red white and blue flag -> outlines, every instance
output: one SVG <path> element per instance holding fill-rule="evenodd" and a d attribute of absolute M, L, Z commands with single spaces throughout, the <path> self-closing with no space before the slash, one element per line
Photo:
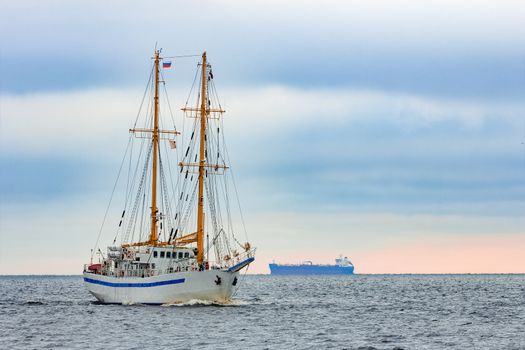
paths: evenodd
<path fill-rule="evenodd" d="M 171 68 L 171 61 L 163 61 L 163 68 Z"/>

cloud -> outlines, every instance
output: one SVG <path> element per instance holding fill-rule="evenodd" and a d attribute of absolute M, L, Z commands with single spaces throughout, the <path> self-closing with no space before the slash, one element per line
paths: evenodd
<path fill-rule="evenodd" d="M 500 255 L 514 256 L 513 244 L 494 243 L 499 239 L 515 242 L 525 226 L 522 218 L 525 168 L 520 168 L 523 106 L 519 104 L 432 99 L 404 94 L 394 95 L 379 91 L 338 89 L 305 90 L 280 86 L 220 90 L 223 104 L 228 111 L 224 121 L 231 155 L 251 241 L 259 247 L 258 260 L 250 272 L 267 272 L 266 264 L 273 259 L 312 260 L 327 262 L 340 253 L 351 256 L 361 272 L 452 272 L 479 271 L 459 259 L 464 252 L 484 271 L 514 272 L 504 260 L 489 267 L 481 262 L 491 243 Z M 127 130 L 136 115 L 142 91 L 105 89 L 58 93 L 2 96 L 1 142 L 3 170 L 9 169 L 10 178 L 2 171 L 2 182 L 12 184 L 3 190 L 1 235 L 3 247 L 15 247 L 22 242 L 8 233 L 18 230 L 22 221 L 26 239 L 37 241 L 43 237 L 58 249 L 66 250 L 67 265 L 81 266 L 85 261 L 97 232 L 114 176 L 128 136 Z M 6 193 L 29 184 L 26 192 L 34 195 L 36 186 L 47 188 L 32 206 L 22 197 L 6 202 Z M 50 263 L 41 273 L 71 273 L 72 269 L 56 269 L 60 264 L 48 256 Z M 186 93 L 175 88 L 171 104 L 174 109 L 185 101 Z M 72 236 L 83 236 L 76 246 L 61 246 Z M 29 265 L 20 265 L 15 273 L 29 273 Z M 470 249 L 469 245 L 479 238 L 484 244 Z M 9 252 L 2 251 L 2 259 L 9 261 Z M 409 262 L 422 268 L 408 270 Z M 103 242 L 112 239 L 110 229 Z"/>
<path fill-rule="evenodd" d="M 343 89 L 300 89 L 281 86 L 271 86 L 258 88 L 228 88 L 218 91 L 227 110 L 225 125 L 231 137 L 238 138 L 240 133 L 250 136 L 283 130 L 287 132 L 294 129 L 300 131 L 311 126 L 321 130 L 327 126 L 345 126 L 352 123 L 369 124 L 380 128 L 382 123 L 398 125 L 404 129 L 410 129 L 440 126 L 447 122 L 455 123 L 457 127 L 468 129 L 480 128 L 489 121 L 495 120 L 500 124 L 518 128 L 525 112 L 525 104 L 504 102 L 435 99 L 414 95 L 388 93 L 381 91 Z M 96 89 L 79 91 L 0 96 L 2 112 L 1 143 L 3 154 L 76 154 L 101 156 L 108 153 L 108 147 L 125 144 L 128 129 L 136 118 L 143 91 L 132 89 L 117 90 L 113 89 Z M 182 106 L 187 94 L 186 90 L 177 89 L 170 91 L 171 104 L 175 110 L 175 117 L 180 129 L 183 122 L 177 107 Z M 163 113 L 168 114 L 165 103 Z"/>
<path fill-rule="evenodd" d="M 500 48 L 511 48 L 525 32 L 519 25 L 523 18 L 523 4 L 520 0 L 494 1 L 487 0 L 470 3 L 460 3 L 450 0 L 421 2 L 410 0 L 399 1 L 395 3 L 385 0 L 371 2 L 335 0 L 322 2 L 293 0 L 283 4 L 277 0 L 244 2 L 237 0 L 224 1 L 220 3 L 190 4 L 179 1 L 158 1 L 158 6 L 166 10 L 161 12 L 148 4 L 117 1 L 110 3 L 95 2 L 79 5 L 64 1 L 50 0 L 36 4 L 30 1 L 20 1 L 3 5 L 2 20 L 4 28 L 10 25 L 27 27 L 24 31 L 1 35 L 1 39 L 20 48 L 22 53 L 44 50 L 50 52 L 69 47 L 79 50 L 84 54 L 96 54 L 90 48 L 103 49 L 104 53 L 112 52 L 120 43 L 112 39 L 126 37 L 125 44 L 153 36 L 168 37 L 184 28 L 190 26 L 194 29 L 176 40 L 185 44 L 205 35 L 213 39 L 220 37 L 228 44 L 233 40 L 249 43 L 249 48 L 287 41 L 293 36 L 296 40 L 290 45 L 303 44 L 312 39 L 316 42 L 323 38 L 330 47 L 336 42 L 365 44 L 369 47 L 389 45 L 399 50 L 405 50 L 410 47 L 442 49 L 446 47 L 461 48 L 466 44 L 470 48 L 496 45 Z M 113 29 L 115 36 L 108 40 L 101 36 L 102 40 L 95 42 L 74 39 L 87 39 L 96 33 Z M 40 42 L 16 41 L 30 33 L 53 38 L 51 42 Z M 200 16 L 206 25 L 196 27 L 193 22 Z M 264 36 L 274 38 L 269 42 L 257 41 Z M 63 28 L 76 28 L 74 32 L 64 32 Z"/>
<path fill-rule="evenodd" d="M 304 124 L 323 121 L 335 122 L 359 120 L 363 121 L 378 120 L 403 124 L 440 122 L 450 120 L 456 121 L 463 125 L 475 127 L 490 118 L 495 118 L 505 121 L 520 121 L 525 110 L 525 105 L 521 102 L 507 102 L 481 101 L 465 99 L 445 99 L 433 98 L 422 95 L 395 93 L 378 90 L 338 88 L 328 89 L 304 89 L 281 86 L 270 86 L 261 88 L 230 90 L 226 90 L 223 97 L 237 115 L 245 115 L 247 109 L 249 113 L 245 118 L 251 123 L 260 118 L 262 123 L 287 127 L 290 123 L 299 124 Z"/>
<path fill-rule="evenodd" d="M 234 171 L 240 187 L 251 198 L 260 198 L 246 203 L 254 208 L 276 207 L 310 210 L 313 203 L 324 210 L 347 206 L 401 212 L 436 210 L 440 212 L 506 212 L 519 213 L 523 208 L 525 166 L 522 150 L 525 104 L 507 102 L 437 99 L 414 95 L 388 93 L 383 91 L 343 89 L 302 89 L 280 86 L 257 88 L 227 88 L 218 90 L 226 112 L 224 128 Z M 72 189 L 65 184 L 81 183 L 75 192 L 111 186 L 129 136 L 127 130 L 133 124 L 142 95 L 140 90 L 100 90 L 22 95 L 2 95 L 2 117 L 0 146 L 3 162 L 10 171 L 1 174 L 5 184 L 18 181 L 18 187 L 30 191 L 38 184 L 42 169 L 57 170 L 55 176 L 48 172 L 46 186 L 50 189 Z M 186 99 L 187 91 L 177 88 L 169 91 L 177 127 L 183 131 L 184 122 L 178 109 Z M 170 121 L 165 102 L 161 112 Z M 67 172 L 69 177 L 64 178 L 64 168 L 73 170 L 73 166 L 79 170 Z M 179 142 L 178 153 L 185 148 Z"/>
<path fill-rule="evenodd" d="M 2 125 L 1 129 L 3 154 L 57 155 L 94 155 L 107 153 L 108 147 L 119 143 L 125 145 L 128 127 L 132 124 L 140 102 L 141 96 L 140 92 L 105 90 L 98 90 L 74 92 L 21 95 L 4 95 L 0 96 L 2 107 Z"/>
<path fill-rule="evenodd" d="M 226 118 L 226 127 L 226 135 L 235 135 L 229 144 L 233 159 L 243 159 L 240 164 L 234 164 L 235 169 L 241 171 L 241 178 L 251 178 L 244 188 L 252 194 L 254 188 L 264 188 L 261 201 L 268 200 L 267 206 L 299 210 L 331 210 L 338 207 L 364 208 L 400 212 L 482 212 L 486 213 L 507 211 L 518 215 L 523 210 L 525 190 L 522 140 L 524 136 L 524 105 L 463 100 L 435 99 L 403 94 L 392 94 L 379 91 L 331 90 L 304 90 L 279 87 L 272 87 L 264 90 L 239 92 L 225 95 L 226 106 L 233 106 Z M 256 108 L 250 108 L 250 101 L 257 101 Z M 257 192 L 249 196 L 257 199 Z"/>
<path fill-rule="evenodd" d="M 2 91 L 18 92 L 58 90 L 62 87 L 80 88 L 98 86 L 136 86 L 142 83 L 141 66 L 150 56 L 156 41 L 165 48 L 166 54 L 198 54 L 207 49 L 225 84 L 254 86 L 278 84 L 317 88 L 339 86 L 393 91 L 451 97 L 462 96 L 519 100 L 524 93 L 525 53 L 521 44 L 525 39 L 523 2 L 517 1 L 478 1 L 474 3 L 460 3 L 456 1 L 382 1 L 367 2 L 357 1 L 299 2 L 256 1 L 246 2 L 236 0 L 191 4 L 174 1 L 163 1 L 156 3 L 163 9 L 162 13 L 147 4 L 116 1 L 111 3 L 93 2 L 82 4 L 51 0 L 42 2 L 19 1 L 3 5 L 0 20 L 0 41 L 6 49 L 1 52 Z"/>

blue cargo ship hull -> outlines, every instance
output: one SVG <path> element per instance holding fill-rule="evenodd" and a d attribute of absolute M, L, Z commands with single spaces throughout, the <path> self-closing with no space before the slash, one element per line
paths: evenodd
<path fill-rule="evenodd" d="M 354 272 L 354 266 L 323 265 L 307 265 L 309 264 L 301 265 L 290 265 L 278 264 L 270 263 L 269 266 L 272 275 L 352 275 Z"/>

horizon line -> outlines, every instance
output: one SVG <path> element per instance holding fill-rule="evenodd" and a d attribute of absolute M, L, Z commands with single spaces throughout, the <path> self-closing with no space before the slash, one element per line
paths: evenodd
<path fill-rule="evenodd" d="M 390 275 L 394 276 L 419 275 L 423 276 L 436 275 L 436 276 L 443 275 L 525 275 L 525 272 L 459 272 L 446 273 L 448 272 L 440 273 L 413 273 L 407 272 L 405 273 L 356 273 L 346 276 L 371 276 L 385 276 Z M 82 277 L 82 274 L 0 274 L 0 278 L 5 277 Z M 277 276 L 270 273 L 246 273 L 245 276 Z M 343 275 L 301 275 L 287 275 L 284 277 L 290 277 L 321 276 L 337 276 L 339 277 Z M 279 277 L 283 277 L 280 274 Z"/>

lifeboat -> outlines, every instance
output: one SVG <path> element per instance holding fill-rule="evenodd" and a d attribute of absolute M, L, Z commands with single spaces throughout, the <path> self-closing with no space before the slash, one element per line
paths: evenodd
<path fill-rule="evenodd" d="M 92 264 L 88 266 L 88 270 L 91 271 L 95 272 L 93 273 L 97 273 L 101 270 L 102 266 L 99 262 L 98 264 Z"/>

